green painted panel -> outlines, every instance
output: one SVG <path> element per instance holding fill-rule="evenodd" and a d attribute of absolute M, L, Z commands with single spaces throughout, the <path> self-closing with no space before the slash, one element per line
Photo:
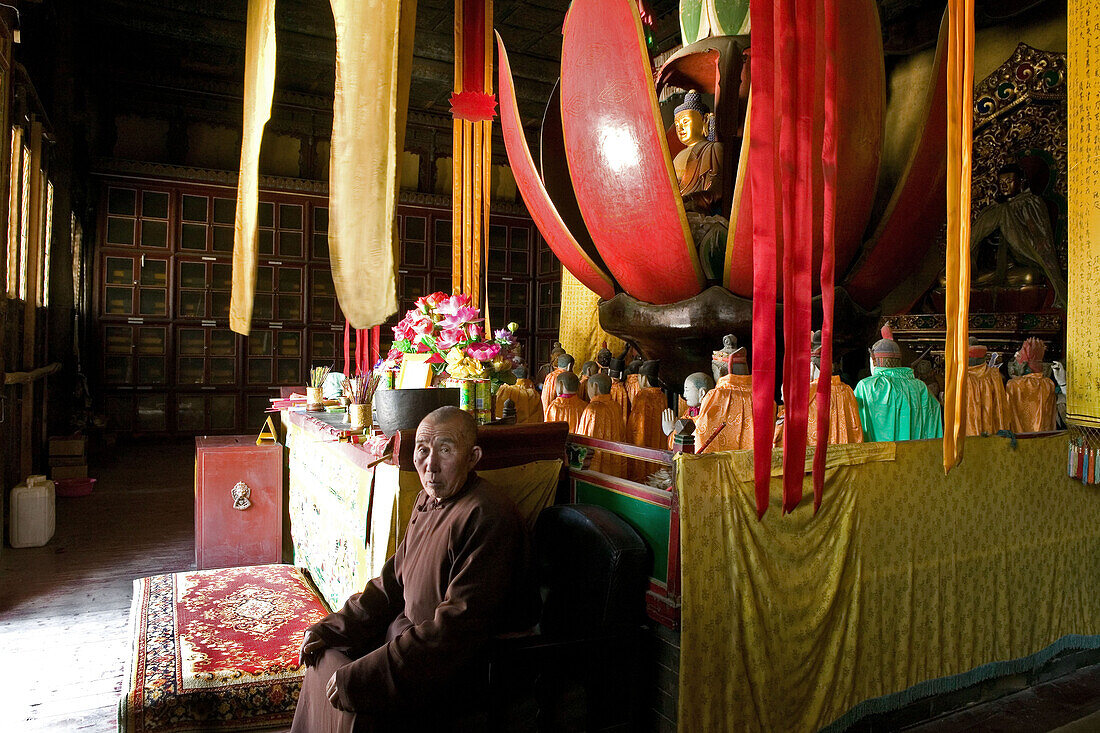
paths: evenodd
<path fill-rule="evenodd" d="M 680 23 L 683 44 L 687 45 L 698 40 L 701 22 L 705 11 L 703 7 L 703 0 L 681 0 L 679 9 Z"/>
<path fill-rule="evenodd" d="M 713 0 L 714 7 L 717 18 L 718 28 L 714 30 L 714 35 L 740 35 L 749 33 L 749 0 Z"/>
<path fill-rule="evenodd" d="M 654 565 L 650 576 L 667 584 L 670 510 L 581 480 L 576 480 L 576 502 L 597 505 L 613 511 L 633 527 L 650 547 L 652 551 Z"/>

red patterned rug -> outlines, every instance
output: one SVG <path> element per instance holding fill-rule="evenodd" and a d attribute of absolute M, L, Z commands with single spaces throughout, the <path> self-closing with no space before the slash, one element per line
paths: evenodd
<path fill-rule="evenodd" d="M 327 609 L 298 569 L 285 564 L 186 572 L 134 580 L 134 599 L 131 611 L 132 655 L 127 676 L 130 688 L 119 704 L 119 731 L 131 733 L 184 733 L 190 731 L 246 731 L 288 726 L 293 717 L 303 673 L 296 660 L 304 629 L 327 614 Z"/>

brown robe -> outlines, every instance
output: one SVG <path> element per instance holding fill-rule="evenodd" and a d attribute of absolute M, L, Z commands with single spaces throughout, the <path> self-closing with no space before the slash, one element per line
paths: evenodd
<path fill-rule="evenodd" d="M 1053 381 L 1040 373 L 1033 372 L 1028 374 L 1010 379 L 1006 385 L 1007 403 L 1013 431 L 1017 433 L 1026 433 L 1056 430 L 1056 395 Z"/>
<path fill-rule="evenodd" d="M 390 730 L 394 721 L 416 722 L 425 711 L 424 700 L 440 701 L 442 692 L 453 692 L 459 700 L 484 673 L 474 674 L 486 644 L 494 634 L 528 629 L 536 617 L 537 601 L 528 579 L 526 528 L 514 505 L 501 491 L 472 474 L 460 493 L 438 503 L 421 490 L 404 538 L 378 577 L 369 582 L 362 593 L 352 595 L 341 609 L 310 627 L 329 647 L 320 664 L 307 670 L 292 729 L 293 733 L 335 730 L 368 730 Z M 324 686 L 335 668 L 340 708 L 357 712 L 352 717 L 328 704 Z M 353 661 L 344 663 L 337 651 Z"/>

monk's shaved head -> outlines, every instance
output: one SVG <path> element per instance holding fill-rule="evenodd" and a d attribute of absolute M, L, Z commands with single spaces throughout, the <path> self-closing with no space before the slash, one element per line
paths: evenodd
<path fill-rule="evenodd" d="M 478 424 L 473 414 L 454 406 L 443 406 L 433 411 L 423 418 L 421 425 L 428 423 L 433 426 L 437 427 L 444 424 L 453 424 L 458 430 L 458 434 L 466 441 L 466 445 L 471 447 L 477 443 Z"/>

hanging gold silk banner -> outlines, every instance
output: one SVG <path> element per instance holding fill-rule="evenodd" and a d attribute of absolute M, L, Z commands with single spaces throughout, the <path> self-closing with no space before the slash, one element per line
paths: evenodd
<path fill-rule="evenodd" d="M 235 221 L 230 316 L 230 327 L 234 332 L 249 335 L 257 266 L 257 216 L 258 212 L 259 156 L 264 127 L 270 116 L 273 95 L 276 64 L 275 0 L 249 0 L 247 14 L 245 61 L 243 130 Z"/>
<path fill-rule="evenodd" d="M 575 358 L 577 371 L 585 361 L 593 360 L 605 342 L 614 354 L 620 353 L 624 345 L 622 340 L 606 333 L 600 327 L 598 313 L 599 296 L 582 284 L 566 269 L 562 267 L 561 301 L 559 339 L 563 349 Z"/>
<path fill-rule="evenodd" d="M 1071 31 L 1068 35 L 1068 187 L 1068 259 L 1067 360 L 1066 365 L 1069 381 L 1067 400 L 1067 422 L 1083 426 L 1100 427 L 1100 314 L 1100 301 L 1096 298 L 1100 290 L 1100 123 L 1095 112 L 1100 101 L 1100 9 L 1094 0 L 1069 0 L 1068 21 Z"/>
<path fill-rule="evenodd" d="M 946 319 L 943 462 L 945 474 L 962 459 L 965 435 L 970 273 L 970 214 L 974 36 L 974 0 L 948 0 L 949 26 L 947 112 L 947 222 L 945 311 Z"/>
<path fill-rule="evenodd" d="M 381 323 L 397 310 L 395 283 L 395 217 L 399 183 L 397 172 L 404 143 L 416 8 L 416 0 L 330 0 L 336 31 L 336 69 L 329 181 L 329 244 L 333 279 L 340 308 L 354 328 L 365 329 Z"/>

